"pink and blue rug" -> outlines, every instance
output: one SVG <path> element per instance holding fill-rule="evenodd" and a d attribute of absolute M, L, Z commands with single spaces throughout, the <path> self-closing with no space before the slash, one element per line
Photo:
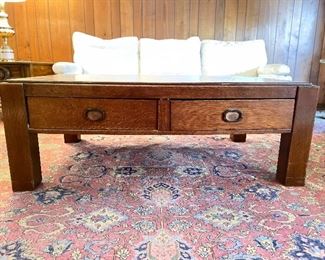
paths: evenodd
<path fill-rule="evenodd" d="M 280 135 L 248 135 L 247 143 L 233 143 L 225 136 L 83 136 L 82 143 L 69 145 L 63 143 L 63 135 L 40 135 L 40 144 L 44 182 L 35 192 L 12 193 L 10 183 L 3 128 L 0 122 L 0 259 L 148 259 L 152 260 L 177 259 L 325 259 L 325 136 L 323 123 L 318 123 L 313 138 L 306 187 L 285 187 L 274 182 Z"/>

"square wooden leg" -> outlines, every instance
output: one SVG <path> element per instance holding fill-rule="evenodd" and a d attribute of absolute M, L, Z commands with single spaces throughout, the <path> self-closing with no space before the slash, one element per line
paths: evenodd
<path fill-rule="evenodd" d="M 309 88 L 298 88 L 294 115 L 292 129 L 291 133 L 285 133 L 281 135 L 281 138 L 279 154 L 277 170 L 277 180 L 283 184 L 289 186 L 302 186 L 305 184 L 306 168 L 309 156 L 315 112 L 316 112 L 318 88 L 316 87 L 311 87 Z"/>
<path fill-rule="evenodd" d="M 246 134 L 232 134 L 231 133 L 230 138 L 233 142 L 245 142 L 246 140 Z"/>
<path fill-rule="evenodd" d="M 38 138 L 37 134 L 28 132 L 28 124 L 25 100 L 24 93 L 22 85 L 17 84 L 17 85 L 6 86 L 1 89 L 4 126 L 7 146 L 12 186 L 13 191 L 24 191 L 33 190 L 40 184 L 42 179 L 41 172 Z"/>
<path fill-rule="evenodd" d="M 81 141 L 81 135 L 79 134 L 64 134 L 64 143 L 77 143 Z"/>

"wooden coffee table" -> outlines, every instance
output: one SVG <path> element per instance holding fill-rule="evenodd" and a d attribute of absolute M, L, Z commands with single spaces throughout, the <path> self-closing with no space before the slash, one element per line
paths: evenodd
<path fill-rule="evenodd" d="M 308 159 L 319 87 L 307 83 L 287 82 L 278 82 L 253 78 L 236 77 L 228 78 L 168 77 L 138 77 L 122 76 L 118 77 L 82 75 L 49 76 L 18 79 L 0 85 L 0 92 L 3 104 L 4 123 L 13 191 L 34 190 L 42 181 L 37 133 L 65 134 L 66 142 L 77 142 L 82 134 L 231 134 L 233 141 L 244 141 L 247 133 L 281 133 L 281 141 L 277 169 L 277 180 L 284 185 L 297 186 L 305 185 L 306 166 Z"/>

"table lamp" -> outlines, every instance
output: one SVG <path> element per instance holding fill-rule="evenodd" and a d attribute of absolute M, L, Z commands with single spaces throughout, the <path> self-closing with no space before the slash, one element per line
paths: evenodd
<path fill-rule="evenodd" d="M 13 51 L 8 44 L 8 38 L 14 35 L 15 33 L 14 29 L 9 25 L 8 20 L 8 16 L 5 11 L 5 3 L 8 2 L 23 2 L 26 0 L 0 0 L 0 36 L 2 39 L 2 45 L 0 48 L 0 61 L 14 61 L 14 53 Z"/>

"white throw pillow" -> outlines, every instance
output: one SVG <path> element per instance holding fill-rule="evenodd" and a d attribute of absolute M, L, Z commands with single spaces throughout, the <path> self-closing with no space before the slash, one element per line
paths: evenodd
<path fill-rule="evenodd" d="M 203 40 L 201 45 L 202 65 L 202 75 L 209 76 L 223 76 L 234 75 L 257 76 L 257 70 L 259 67 L 267 64 L 267 57 L 264 40 L 240 41 L 227 41 L 207 40 Z"/>
<path fill-rule="evenodd" d="M 168 39 L 162 40 L 158 40 L 143 38 L 139 40 L 140 48 L 140 75 L 191 75 L 201 75 L 201 66 L 200 47 L 201 43 L 199 37 L 192 37 L 185 40 Z"/>
<path fill-rule="evenodd" d="M 74 62 L 82 66 L 85 74 L 99 74 L 122 75 L 137 75 L 139 70 L 138 45 L 138 37 L 123 37 L 110 40 L 106 40 L 79 32 L 75 32 L 72 37 L 74 52 Z"/>

